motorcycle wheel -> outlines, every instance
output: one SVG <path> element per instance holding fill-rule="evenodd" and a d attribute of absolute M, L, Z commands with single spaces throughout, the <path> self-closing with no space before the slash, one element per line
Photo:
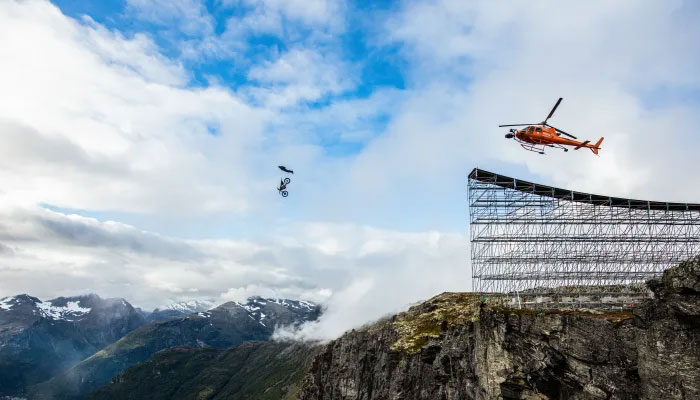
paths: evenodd
<path fill-rule="evenodd" d="M 288 192 L 285 190 L 286 191 L 282 191 L 281 194 L 283 197 L 287 197 L 288 196 Z"/>
<path fill-rule="evenodd" d="M 290 178 L 285 178 L 284 181 L 285 184 L 289 184 L 291 182 Z"/>

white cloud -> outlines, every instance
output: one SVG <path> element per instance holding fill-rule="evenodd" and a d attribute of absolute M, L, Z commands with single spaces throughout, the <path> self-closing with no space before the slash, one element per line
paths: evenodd
<path fill-rule="evenodd" d="M 326 304 L 328 308 L 321 321 L 312 327 L 314 337 L 327 338 L 412 302 L 428 297 L 437 291 L 462 289 L 466 284 L 464 239 L 461 235 L 433 232 L 417 234 L 386 231 L 352 225 L 340 225 L 320 223 L 298 225 L 277 232 L 268 239 L 255 242 L 243 240 L 182 240 L 139 230 L 134 227 L 114 222 L 100 222 L 94 219 L 58 213 L 38 208 L 4 207 L 0 217 L 0 245 L 13 251 L 0 257 L 0 297 L 25 292 L 43 298 L 89 292 L 126 298 L 138 306 L 152 308 L 164 303 L 194 299 L 241 300 L 253 295 L 305 299 Z"/>
<path fill-rule="evenodd" d="M 314 28 L 334 31 L 336 33 L 343 28 L 343 20 L 345 16 L 345 7 L 343 1 L 335 0 L 223 0 L 221 4 L 228 5 L 244 6 L 253 9 L 252 15 L 260 16 L 264 15 L 265 19 L 272 18 L 277 19 L 281 17 L 308 26 L 313 26 Z M 270 25 L 264 23 L 259 25 L 251 25 L 252 28 L 260 27 L 260 32 L 264 32 L 273 33 L 268 29 Z"/>
<path fill-rule="evenodd" d="M 214 21 L 202 0 L 127 0 L 127 9 L 140 19 L 171 28 L 176 27 L 179 32 L 192 36 L 205 36 L 213 33 L 214 27 Z"/>
<path fill-rule="evenodd" d="M 352 67 L 331 56 L 325 56 L 315 51 L 307 49 L 291 49 L 274 61 L 255 66 L 248 72 L 248 78 L 253 81 L 261 83 L 261 87 L 250 89 L 255 97 L 264 104 L 273 107 L 282 107 L 294 105 L 301 101 L 314 101 L 329 95 L 336 95 L 353 88 L 356 83 Z"/>
<path fill-rule="evenodd" d="M 203 89 L 182 87 L 187 79 L 182 67 L 163 57 L 145 36 L 137 35 L 129 39 L 93 23 L 82 25 L 64 16 L 47 2 L 10 2 L 0 6 L 0 47 L 5 54 L 0 65 L 0 110 L 2 166 L 0 173 L 5 194 L 25 204 L 42 202 L 74 208 L 192 214 L 217 211 L 246 212 L 251 206 L 249 194 L 257 190 L 246 161 L 262 139 L 260 133 L 268 116 L 266 111 L 249 106 L 225 88 L 214 86 Z M 208 130 L 216 128 L 215 136 Z"/>
<path fill-rule="evenodd" d="M 306 324 L 298 331 L 281 330 L 275 334 L 278 338 L 293 337 L 300 339 L 323 340 L 335 338 L 347 330 L 389 314 L 405 310 L 409 305 L 446 291 L 464 291 L 470 289 L 471 281 L 468 277 L 468 250 L 465 245 L 466 239 L 463 235 L 437 232 L 411 233 L 401 233 L 347 225 L 343 226 L 322 224 L 309 226 L 304 234 L 318 251 L 328 256 L 331 262 L 337 263 L 333 269 L 343 273 L 333 281 L 344 282 L 334 289 L 333 295 L 326 301 L 326 312 L 319 321 Z"/>
<path fill-rule="evenodd" d="M 437 2 L 415 1 L 408 4 L 386 24 L 385 43 L 398 44 L 407 61 L 410 91 L 405 92 L 404 106 L 395 113 L 386 134 L 374 141 L 359 158 L 352 172 L 363 187 L 396 192 L 395 198 L 408 196 L 407 191 L 426 185 L 435 189 L 444 184 L 457 184 L 440 179 L 458 169 L 465 173 L 474 166 L 497 168 L 505 162 L 527 169 L 519 175 L 535 173 L 547 182 L 575 189 L 625 196 L 691 202 L 700 197 L 698 184 L 678 190 L 679 184 L 697 181 L 692 167 L 696 148 L 691 133 L 700 121 L 695 111 L 699 102 L 662 102 L 653 109 L 648 105 L 651 92 L 666 88 L 696 91 L 700 88 L 700 77 L 694 72 L 700 68 L 700 51 L 680 38 L 700 37 L 700 28 L 692 22 L 700 11 L 689 2 L 617 2 L 537 4 L 469 3 L 445 0 Z M 605 136 L 600 159 L 585 151 L 564 153 L 552 149 L 546 157 L 524 152 L 513 141 L 506 141 L 498 124 L 541 121 L 559 96 L 565 99 L 550 123 L 583 138 L 595 140 Z M 406 186 L 402 176 L 415 184 Z"/>
<path fill-rule="evenodd" d="M 225 29 L 220 33 L 213 30 L 212 17 L 201 0 L 178 0 L 170 6 L 161 9 L 159 2 L 144 2 L 140 0 L 129 0 L 139 5 L 136 10 L 145 9 L 156 16 L 153 20 L 182 18 L 182 21 L 191 21 L 207 28 L 196 30 L 201 35 L 178 40 L 175 34 L 168 38 L 175 41 L 180 50 L 182 58 L 187 60 L 224 59 L 234 60 L 238 68 L 248 69 L 255 61 L 246 56 L 249 51 L 264 59 L 277 57 L 279 49 L 273 44 L 264 50 L 258 45 L 251 46 L 249 42 L 251 38 L 258 38 L 271 35 L 286 43 L 302 44 L 310 48 L 333 50 L 337 43 L 336 35 L 343 32 L 346 26 L 346 7 L 343 1 L 333 0 L 221 0 L 213 3 L 212 8 L 235 8 L 236 12 L 225 21 Z M 189 32 L 181 26 L 185 22 L 179 22 L 180 32 Z M 143 18 L 149 21 L 148 12 Z M 192 17 L 185 18 L 186 14 Z"/>

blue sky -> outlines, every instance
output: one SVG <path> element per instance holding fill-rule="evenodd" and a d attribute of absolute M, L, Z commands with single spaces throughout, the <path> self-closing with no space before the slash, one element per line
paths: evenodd
<path fill-rule="evenodd" d="M 366 97 L 379 87 L 387 86 L 402 89 L 405 85 L 401 69 L 406 66 L 406 60 L 402 60 L 395 45 L 376 45 L 372 26 L 374 21 L 396 7 L 392 1 L 360 2 L 346 4 L 346 15 L 341 16 L 346 26 L 327 41 L 339 56 L 351 62 L 359 64 L 359 80 L 354 88 L 340 94 L 340 98 Z M 53 0 L 54 4 L 66 15 L 78 20 L 86 16 L 110 29 L 117 30 L 127 36 L 145 32 L 153 38 L 162 52 L 170 57 L 182 59 L 180 41 L 200 39 L 204 32 L 185 32 L 178 27 L 180 16 L 168 16 L 158 20 L 143 18 L 137 6 L 130 5 L 128 0 L 95 2 L 66 0 Z M 204 56 L 195 60 L 183 59 L 191 75 L 190 86 L 207 85 L 207 76 L 216 76 L 228 87 L 235 89 L 249 82 L 245 75 L 251 64 L 269 59 L 271 53 L 283 52 L 300 43 L 313 45 L 312 28 L 294 21 L 284 20 L 285 30 L 294 31 L 294 35 L 282 36 L 267 33 L 251 34 L 246 38 L 248 47 L 234 55 Z M 227 23 L 232 19 L 244 17 L 254 11 L 255 7 L 237 2 L 225 4 L 218 0 L 209 0 L 201 3 L 201 12 L 211 19 L 211 35 L 219 36 L 225 33 Z M 327 104 L 333 98 L 323 98 L 309 104 L 313 106 Z"/>
<path fill-rule="evenodd" d="M 420 81 L 424 78 L 416 75 L 411 61 L 401 43 L 383 40 L 382 22 L 401 7 L 395 2 L 344 2 L 337 8 L 343 12 L 333 16 L 338 21 L 320 25 L 325 34 L 319 39 L 317 26 L 283 15 L 280 32 L 275 33 L 250 31 L 243 34 L 245 43 L 232 50 L 186 54 L 185 43 L 202 43 L 207 40 L 225 40 L 229 26 L 262 8 L 256 2 L 188 1 L 173 2 L 164 12 L 156 2 L 130 1 L 81 2 L 55 0 L 54 4 L 67 16 L 84 23 L 86 17 L 128 38 L 145 33 L 157 46 L 160 53 L 184 66 L 187 76 L 184 85 L 189 88 L 208 87 L 212 82 L 244 95 L 247 88 L 269 84 L 250 77 L 250 71 L 296 48 L 313 49 L 345 64 L 353 82 L 340 89 L 298 101 L 291 108 L 300 113 L 306 110 L 323 110 L 338 102 L 367 99 L 381 91 L 394 90 L 398 98 L 403 90 L 410 89 L 412 79 Z M 463 201 L 464 177 L 471 168 L 450 170 L 453 187 L 441 189 L 442 200 L 414 186 L 411 194 L 401 198 L 400 207 L 393 207 L 386 202 L 379 213 L 346 214 L 339 211 L 336 215 L 325 214 L 322 218 L 342 222 L 361 222 L 384 228 L 412 231 L 431 229 L 465 231 L 466 210 Z M 52 210 L 74 213 L 103 220 L 116 220 L 136 225 L 148 230 L 162 231 L 182 237 L 203 238 L 248 237 L 262 235 L 269 229 L 253 216 L 217 215 L 213 217 L 199 216 L 194 220 L 186 218 L 164 224 L 164 219 L 138 213 L 121 212 L 117 210 L 92 210 L 45 204 Z M 324 123 L 301 123 L 304 134 L 296 138 L 297 143 L 318 146 L 328 157 L 340 159 L 359 155 L 371 138 L 382 135 L 393 118 L 390 110 L 377 109 L 357 122 L 366 134 L 361 138 L 344 139 L 347 126 Z M 318 216 L 299 206 L 291 198 L 285 206 L 285 218 L 294 221 L 317 220 Z M 194 18 L 204 21 L 198 29 L 184 29 L 185 20 Z M 424 214 L 405 215 L 407 209 L 414 210 L 430 203 L 435 205 Z M 523 179 L 537 179 L 537 175 L 521 168 L 514 168 Z M 213 136 L 221 134 L 219 125 L 214 121 L 206 127 Z M 457 84 L 468 90 L 471 77 L 460 74 L 461 80 Z M 279 145 L 273 132 L 269 146 Z M 460 64 L 469 62 L 468 57 L 462 57 Z M 249 99 L 252 104 L 261 104 L 255 99 Z"/>
<path fill-rule="evenodd" d="M 253 2 L 224 2 L 216 0 L 200 2 L 186 1 L 174 2 L 171 11 L 160 12 L 156 3 L 132 1 L 78 2 L 57 0 L 53 2 L 65 15 L 83 23 L 88 18 L 128 38 L 144 33 L 157 44 L 160 53 L 184 66 L 187 76 L 185 86 L 190 88 L 207 87 L 211 82 L 242 93 L 247 87 L 267 84 L 249 76 L 251 69 L 270 61 L 293 48 L 314 48 L 349 65 L 352 83 L 344 88 L 295 103 L 294 107 L 302 113 L 304 109 L 317 110 L 326 108 L 338 101 L 367 99 L 379 90 L 394 89 L 398 91 L 406 88 L 404 69 L 408 68 L 408 61 L 402 56 L 396 43 L 378 43 L 376 22 L 398 7 L 392 2 L 362 2 L 342 4 L 343 15 L 336 16 L 343 27 L 323 27 L 331 33 L 329 37 L 317 38 L 316 26 L 309 26 L 305 22 L 282 16 L 282 31 L 276 34 L 252 31 L 244 33 L 245 43 L 230 51 L 223 51 L 212 54 L 202 52 L 193 56 L 185 54 L 183 42 L 199 43 L 211 38 L 226 41 L 227 25 L 252 14 L 260 7 Z M 344 127 L 325 124 L 304 124 L 305 135 L 296 140 L 320 147 L 328 156 L 336 158 L 350 157 L 361 152 L 368 137 L 343 139 Z M 219 215 L 208 224 L 168 224 L 169 233 L 185 237 L 227 237 L 253 234 L 255 223 L 246 223 L 247 218 L 232 219 Z M 104 220 L 112 219 L 135 224 L 144 228 L 158 230 L 164 227 L 161 222 L 139 214 L 118 212 L 114 210 L 88 210 L 46 204 L 50 209 L 76 213 Z M 376 110 L 359 122 L 370 137 L 381 134 L 391 119 L 391 114 Z M 206 21 L 206 29 L 187 30 L 182 28 L 187 18 L 199 18 Z M 422 229 L 408 219 L 394 227 L 405 229 Z M 290 213 L 290 219 L 313 219 L 313 215 L 298 215 L 304 210 L 294 210 L 298 214 Z M 220 135 L 218 123 L 213 122 L 207 126 L 211 134 Z M 463 227 L 451 225 L 459 230 Z"/>
<path fill-rule="evenodd" d="M 126 298 L 144 308 L 187 299 L 231 300 L 251 295 L 274 295 L 321 301 L 329 307 L 328 315 L 311 334 L 323 338 L 443 291 L 469 289 L 466 176 L 475 166 L 524 179 L 598 194 L 666 201 L 699 202 L 700 186 L 697 175 L 700 71 L 700 7 L 695 1 L 493 2 L 436 1 L 358 2 L 339 0 L 218 0 L 30 1 L 0 1 L 0 226 L 0 296 L 25 292 L 43 298 L 89 291 Z M 559 96 L 565 98 L 550 123 L 585 140 L 606 137 L 599 158 L 586 151 L 530 153 L 505 138 L 498 124 L 542 120 Z M 287 199 L 277 194 L 281 163 L 295 169 Z"/>

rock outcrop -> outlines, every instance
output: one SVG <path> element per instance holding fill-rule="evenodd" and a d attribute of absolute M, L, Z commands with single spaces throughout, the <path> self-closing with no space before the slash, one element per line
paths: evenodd
<path fill-rule="evenodd" d="M 454 400 L 475 399 L 700 399 L 700 257 L 666 271 L 662 279 L 648 282 L 656 296 L 631 312 L 538 312 L 483 305 L 477 296 L 467 293 L 445 293 L 393 317 L 345 334 L 321 349 L 305 379 L 299 400 L 408 399 Z"/>
<path fill-rule="evenodd" d="M 647 303 L 635 311 L 635 323 L 639 330 L 636 340 L 639 364 L 639 370 L 644 398 L 651 399 L 700 399 L 700 257 L 666 271 L 661 279 L 648 282 L 650 287 L 654 292 L 655 300 Z"/>

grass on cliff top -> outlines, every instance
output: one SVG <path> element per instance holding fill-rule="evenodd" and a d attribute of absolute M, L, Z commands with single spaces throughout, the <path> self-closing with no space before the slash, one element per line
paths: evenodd
<path fill-rule="evenodd" d="M 439 338 L 443 325 L 450 326 L 476 321 L 479 315 L 480 295 L 473 293 L 453 293 L 447 292 L 434 297 L 419 305 L 411 308 L 406 312 L 397 315 L 397 319 L 393 324 L 394 330 L 398 333 L 399 339 L 391 346 L 391 350 L 415 354 L 432 339 Z"/>
<path fill-rule="evenodd" d="M 411 308 L 406 312 L 398 314 L 392 325 L 399 338 L 391 345 L 391 350 L 411 354 L 417 354 L 432 339 L 438 339 L 444 327 L 476 322 L 479 318 L 481 296 L 477 293 L 461 293 L 445 292 Z M 509 298 L 501 296 L 484 296 L 483 301 L 488 308 L 508 314 L 549 315 L 555 314 L 577 316 L 607 320 L 614 323 L 633 318 L 633 313 L 628 310 L 623 311 L 581 310 L 558 310 L 554 309 L 538 311 L 526 308 L 520 309 L 509 307 L 503 305 Z"/>

